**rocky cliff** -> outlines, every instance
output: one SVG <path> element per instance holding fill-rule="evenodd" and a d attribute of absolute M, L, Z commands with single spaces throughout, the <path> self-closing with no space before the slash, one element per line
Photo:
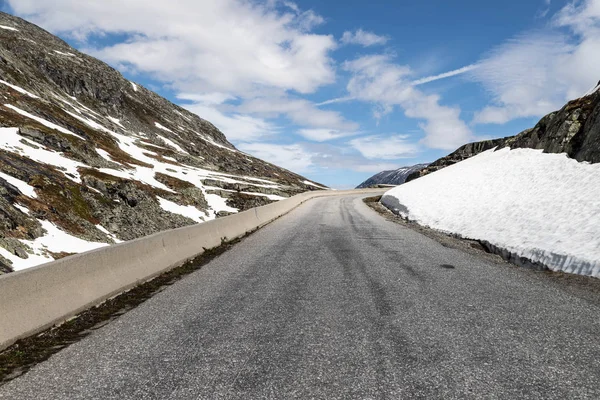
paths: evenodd
<path fill-rule="evenodd" d="M 600 84 L 589 94 L 569 102 L 560 110 L 544 116 L 533 129 L 528 129 L 514 136 L 509 137 L 466 144 L 447 156 L 437 160 L 422 170 L 414 172 L 407 178 L 407 182 L 463 160 L 495 147 L 499 149 L 503 147 L 540 149 L 547 153 L 565 153 L 570 157 L 580 161 L 586 161 L 592 163 L 600 162 Z"/>
<path fill-rule="evenodd" d="M 392 185 L 399 185 L 405 183 L 407 177 L 414 173 L 419 171 L 428 166 L 428 164 L 416 164 L 418 165 L 404 167 L 394 170 L 390 170 L 381 172 L 371 177 L 356 187 L 359 188 L 368 188 L 379 184 Z"/>
<path fill-rule="evenodd" d="M 28 267 L 73 253 L 124 240 L 129 240 L 167 229 L 198 223 L 305 191 L 322 188 L 303 177 L 237 150 L 215 126 L 136 83 L 128 81 L 117 71 L 100 61 L 72 48 L 63 41 L 34 25 L 8 14 L 0 13 L 0 271 L 7 271 Z"/>

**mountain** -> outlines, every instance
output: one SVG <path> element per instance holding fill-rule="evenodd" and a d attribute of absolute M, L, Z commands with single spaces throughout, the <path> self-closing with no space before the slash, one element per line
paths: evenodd
<path fill-rule="evenodd" d="M 422 177 L 409 184 L 393 188 L 382 196 L 381 203 L 404 218 L 455 236 L 479 241 L 488 251 L 498 254 L 507 260 L 522 266 L 600 277 L 600 217 L 598 200 L 600 193 L 600 83 L 596 89 L 581 98 L 569 102 L 560 110 L 544 117 L 532 128 L 510 137 L 466 145 L 414 175 Z"/>
<path fill-rule="evenodd" d="M 418 164 L 413 166 L 403 167 L 395 170 L 391 170 L 383 171 L 371 177 L 356 187 L 359 188 L 368 188 L 377 185 L 381 184 L 392 185 L 399 185 L 405 183 L 407 177 L 413 173 L 419 171 L 428 166 L 428 164 Z"/>
<path fill-rule="evenodd" d="M 407 178 L 407 182 L 431 173 L 495 147 L 499 149 L 506 147 L 513 149 L 520 148 L 539 149 L 546 153 L 565 153 L 570 157 L 578 161 L 586 161 L 592 163 L 600 163 L 600 81 L 597 87 L 582 97 L 569 102 L 560 110 L 546 115 L 538 122 L 534 128 L 528 129 L 516 135 L 498 139 L 477 142 L 464 145 L 449 155 L 439 159 L 420 171 L 415 171 Z"/>
<path fill-rule="evenodd" d="M 310 190 L 325 188 L 301 176 L 237 150 L 215 126 L 136 83 L 128 81 L 119 72 L 100 61 L 72 48 L 63 41 L 38 27 L 23 20 L 0 12 L 0 270 L 21 269 L 79 252 L 117 242 L 133 239 L 160 231 L 201 222 Z"/>

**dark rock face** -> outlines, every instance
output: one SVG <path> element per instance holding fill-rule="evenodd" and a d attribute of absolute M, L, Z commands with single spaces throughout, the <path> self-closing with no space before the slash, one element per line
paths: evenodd
<path fill-rule="evenodd" d="M 534 128 L 528 129 L 514 136 L 466 144 L 447 156 L 439 159 L 420 171 L 415 172 L 408 177 L 407 182 L 451 165 L 495 147 L 499 149 L 503 147 L 540 149 L 547 153 L 565 153 L 570 157 L 579 161 L 586 161 L 592 163 L 600 162 L 600 90 L 569 102 L 560 110 L 546 115 L 538 122 Z"/>
<path fill-rule="evenodd" d="M 391 185 L 399 185 L 404 184 L 410 174 L 417 173 L 428 166 L 428 164 L 418 164 L 413 166 L 403 167 L 396 170 L 390 170 L 381 172 L 373 176 L 356 187 L 359 188 L 367 188 L 375 186 L 380 184 Z"/>
<path fill-rule="evenodd" d="M 271 202 L 265 195 L 289 196 L 316 188 L 305 183 L 306 178 L 238 151 L 214 125 L 123 77 L 120 73 L 101 61 L 75 50 L 63 41 L 40 28 L 23 20 L 0 12 L 0 25 L 14 29 L 0 28 L 0 127 L 0 172 L 34 188 L 35 195 L 26 195 L 0 175 L 0 248 L 22 260 L 33 254 L 53 257 L 71 252 L 53 252 L 31 248 L 22 241 L 32 241 L 47 234 L 41 222 L 48 221 L 68 234 L 87 241 L 111 243 L 118 239 L 129 240 L 164 230 L 196 223 L 185 212 L 177 213 L 174 209 L 197 210 L 201 219 L 211 219 L 229 212 L 218 208 L 226 203 L 240 210 Z M 0 274 L 10 269 L 11 261 L 0 255 Z"/>
<path fill-rule="evenodd" d="M 412 172 L 407 176 L 406 181 L 407 182 L 436 171 L 464 160 L 477 154 L 495 147 L 501 146 L 506 138 L 502 139 L 497 139 L 471 143 L 464 145 L 449 155 L 439 159 L 423 168 Z"/>

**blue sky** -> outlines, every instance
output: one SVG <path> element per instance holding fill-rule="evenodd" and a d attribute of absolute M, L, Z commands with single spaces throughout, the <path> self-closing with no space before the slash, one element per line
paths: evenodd
<path fill-rule="evenodd" d="M 600 0 L 506 0 L 502 4 L 470 0 L 449 2 L 440 0 L 406 1 L 227 0 L 53 0 L 6 0 L 2 10 L 17 14 L 59 35 L 75 47 L 101 59 L 120 70 L 127 78 L 146 86 L 217 125 L 238 148 L 335 188 L 353 187 L 378 171 L 437 159 L 469 141 L 511 135 L 534 125 L 541 116 L 562 106 L 568 100 L 582 95 L 600 79 L 597 67 L 600 63 Z"/>

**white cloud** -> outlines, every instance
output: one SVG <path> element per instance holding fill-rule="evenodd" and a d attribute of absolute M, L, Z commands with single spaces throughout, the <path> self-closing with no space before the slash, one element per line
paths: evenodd
<path fill-rule="evenodd" d="M 350 170 L 358 172 L 378 172 L 388 169 L 394 169 L 400 166 L 396 163 L 382 161 L 378 159 L 371 159 L 364 156 L 351 145 L 332 145 L 324 143 L 296 143 L 284 145 L 272 143 L 242 143 L 237 147 L 241 150 L 264 160 L 299 173 L 306 173 L 329 170 Z"/>
<path fill-rule="evenodd" d="M 369 159 L 382 159 L 386 160 L 413 157 L 419 152 L 419 146 L 409 141 L 409 135 L 378 135 L 359 138 L 351 140 L 350 144 L 364 156 Z"/>
<path fill-rule="evenodd" d="M 277 126 L 263 119 L 235 113 L 231 113 L 227 114 L 217 109 L 218 105 L 231 98 L 230 96 L 220 93 L 211 93 L 213 94 L 200 95 L 184 94 L 177 97 L 183 100 L 194 101 L 190 104 L 182 104 L 183 107 L 215 125 L 219 129 L 226 134 L 227 139 L 237 143 L 242 142 L 248 142 L 268 138 L 277 134 L 279 130 Z"/>
<path fill-rule="evenodd" d="M 580 2 L 568 4 L 554 16 L 552 28 L 541 31 L 524 33 L 495 48 L 478 63 L 478 68 L 468 73 L 474 80 L 481 83 L 492 95 L 493 105 L 485 107 L 475 115 L 473 123 L 491 123 L 502 124 L 516 118 L 525 117 L 540 117 L 563 106 L 566 101 L 582 96 L 600 79 L 597 66 L 600 62 L 600 0 L 588 0 Z"/>
<path fill-rule="evenodd" d="M 453 149 L 469 141 L 473 136 L 470 130 L 460 117 L 461 108 L 444 106 L 440 104 L 440 97 L 436 95 L 427 95 L 413 86 L 412 72 L 410 67 L 392 63 L 390 57 L 385 55 L 370 55 L 345 63 L 345 69 L 353 74 L 347 86 L 348 91 L 351 97 L 376 104 L 375 116 L 379 117 L 392 111 L 394 106 L 400 106 L 407 117 L 422 120 L 420 126 L 425 133 L 425 137 L 422 141 L 427 147 L 443 149 Z"/>
<path fill-rule="evenodd" d="M 297 144 L 283 145 L 267 143 L 243 143 L 238 146 L 240 150 L 266 161 L 298 173 L 305 173 L 311 171 L 313 166 L 312 155 L 304 149 L 301 145 Z"/>
<path fill-rule="evenodd" d="M 196 94 L 192 93 L 181 93 L 177 95 L 177 98 L 181 100 L 186 100 L 204 104 L 205 105 L 217 105 L 222 104 L 230 100 L 234 100 L 237 98 L 231 94 L 219 92 L 213 92 L 211 93 Z"/>
<path fill-rule="evenodd" d="M 347 120 L 338 112 L 320 109 L 313 103 L 305 99 L 284 97 L 276 97 L 272 96 L 252 99 L 245 102 L 236 108 L 239 112 L 274 117 L 284 115 L 288 117 L 292 122 L 301 126 L 324 129 L 344 131 L 353 131 L 358 129 L 358 124 Z"/>
<path fill-rule="evenodd" d="M 137 0 L 120 1 L 112 0 L 56 0 L 49 2 L 45 0 L 7 0 L 14 11 L 51 31 L 65 34 L 85 40 L 92 34 L 124 34 L 129 36 L 126 41 L 92 50 L 93 54 L 104 60 L 117 64 L 122 64 L 133 70 L 152 74 L 164 82 L 173 83 L 176 88 L 197 92 L 218 91 L 239 94 L 254 92 L 257 87 L 271 87 L 308 93 L 335 80 L 335 71 L 329 54 L 337 45 L 332 35 L 319 35 L 308 32 L 315 26 L 323 22 L 322 18 L 310 10 L 302 12 L 291 3 L 283 11 L 277 1 L 259 3 L 243 0 L 178 0 L 174 2 Z"/>
<path fill-rule="evenodd" d="M 349 31 L 345 31 L 340 41 L 344 44 L 357 44 L 366 47 L 377 45 L 384 45 L 390 39 L 386 36 L 380 36 L 370 32 L 359 29 L 354 32 Z"/>
<path fill-rule="evenodd" d="M 307 139 L 318 142 L 322 142 L 341 138 L 356 135 L 360 132 L 352 131 L 348 132 L 344 131 L 340 131 L 331 129 L 314 128 L 312 129 L 299 129 L 297 134 L 299 134 Z"/>

